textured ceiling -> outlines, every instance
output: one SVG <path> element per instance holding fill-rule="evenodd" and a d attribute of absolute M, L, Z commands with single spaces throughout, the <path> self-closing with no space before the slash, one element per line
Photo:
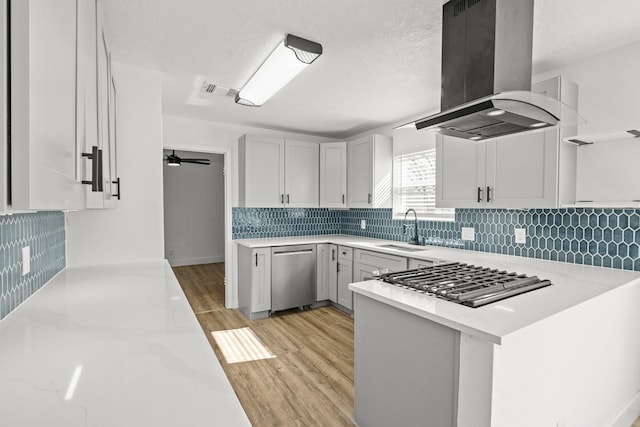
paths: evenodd
<path fill-rule="evenodd" d="M 163 107 L 166 114 L 342 138 L 383 125 L 422 115 L 439 109 L 441 0 L 104 0 L 103 5 L 113 57 L 117 61 L 159 69 L 163 72 Z M 640 39 L 640 26 L 636 23 L 640 12 L 640 0 L 535 0 L 533 63 L 535 73 L 550 70 L 582 58 Z M 231 98 L 204 96 L 197 93 L 204 80 L 227 87 L 239 89 L 287 32 L 321 43 L 325 52 L 321 57 L 260 108 L 237 106 Z"/>

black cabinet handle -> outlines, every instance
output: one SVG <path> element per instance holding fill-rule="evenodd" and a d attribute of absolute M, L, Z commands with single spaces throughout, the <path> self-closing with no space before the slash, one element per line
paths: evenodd
<path fill-rule="evenodd" d="M 477 187 L 477 202 L 480 203 L 482 202 L 482 191 L 481 187 Z"/>
<path fill-rule="evenodd" d="M 491 202 L 491 192 L 490 194 L 491 189 L 488 185 L 487 188 L 487 202 Z"/>
<path fill-rule="evenodd" d="M 288 193 L 286 197 L 287 199 L 287 204 L 290 204 L 290 196 Z"/>
<path fill-rule="evenodd" d="M 336 257 L 335 256 L 335 249 L 332 249 L 332 261 L 335 261 Z"/>
<path fill-rule="evenodd" d="M 104 189 L 103 184 L 103 150 L 99 149 L 101 150 L 98 150 L 98 181 L 98 191 L 102 193 Z"/>
<path fill-rule="evenodd" d="M 281 204 L 284 204 L 284 194 L 281 194 Z"/>
<path fill-rule="evenodd" d="M 343 193 L 342 198 L 342 204 L 345 204 L 345 196 Z"/>
<path fill-rule="evenodd" d="M 258 264 L 258 255 L 256 252 L 255 257 L 255 265 L 257 268 Z"/>
<path fill-rule="evenodd" d="M 368 193 L 368 204 L 372 204 L 372 194 L 370 193 Z"/>
<path fill-rule="evenodd" d="M 115 180 L 117 181 L 112 181 L 112 183 L 117 185 L 117 193 L 112 195 L 115 197 L 119 200 L 121 199 L 121 181 L 119 177 Z"/>
<path fill-rule="evenodd" d="M 100 182 L 101 178 L 99 176 L 98 164 L 102 165 L 101 164 L 101 160 L 99 163 L 99 151 L 97 146 L 92 146 L 92 153 L 82 153 L 82 157 L 91 160 L 92 175 L 92 179 L 89 181 L 83 179 L 82 184 L 87 185 L 91 185 L 92 192 L 98 192 L 100 187 Z"/>

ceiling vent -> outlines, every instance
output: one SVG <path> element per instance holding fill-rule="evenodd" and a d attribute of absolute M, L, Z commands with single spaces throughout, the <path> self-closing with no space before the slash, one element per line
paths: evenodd
<path fill-rule="evenodd" d="M 238 92 L 236 89 L 234 89 L 217 85 L 208 81 L 204 81 L 200 91 L 202 94 L 219 97 L 226 97 L 235 98 Z"/>

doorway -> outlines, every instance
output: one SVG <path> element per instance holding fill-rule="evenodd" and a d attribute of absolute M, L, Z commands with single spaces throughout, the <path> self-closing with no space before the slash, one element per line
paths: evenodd
<path fill-rule="evenodd" d="M 214 264 L 220 264 L 225 272 L 224 284 L 230 283 L 226 272 L 231 270 L 231 255 L 229 250 L 231 209 L 229 183 L 225 176 L 226 166 L 230 156 L 226 150 L 201 149 L 203 150 L 180 149 L 164 148 L 163 175 L 164 242 L 165 257 L 172 267 Z M 225 305 L 229 308 L 231 293 L 225 285 Z M 179 161 L 167 162 L 167 155 L 178 157 Z M 202 159 L 194 162 L 188 162 L 183 159 Z M 169 165 L 169 163 L 178 163 L 179 165 Z"/>

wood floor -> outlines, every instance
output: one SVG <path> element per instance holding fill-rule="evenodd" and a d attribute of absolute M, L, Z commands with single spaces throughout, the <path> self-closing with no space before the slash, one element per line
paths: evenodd
<path fill-rule="evenodd" d="M 354 426 L 351 421 L 354 398 L 353 375 L 353 318 L 332 307 L 324 307 L 312 310 L 287 312 L 259 321 L 249 321 L 237 310 L 224 309 L 224 263 L 172 268 L 181 286 L 253 426 Z M 232 364 L 227 364 L 220 350 L 213 339 L 211 331 L 240 328 L 249 326 L 276 358 Z"/>

